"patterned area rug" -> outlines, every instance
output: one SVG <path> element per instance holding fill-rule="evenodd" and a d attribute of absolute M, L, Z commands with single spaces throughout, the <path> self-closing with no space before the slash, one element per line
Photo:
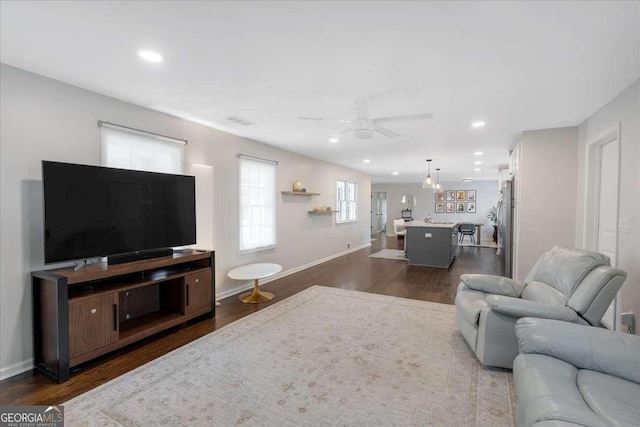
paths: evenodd
<path fill-rule="evenodd" d="M 477 361 L 454 326 L 454 306 L 318 286 L 314 286 L 283 301 L 233 323 L 65 403 L 66 425 L 183 426 L 468 426 L 513 426 L 513 392 L 511 372 L 484 369 Z"/>
<path fill-rule="evenodd" d="M 376 258 L 393 259 L 397 260 L 408 261 L 408 259 L 404 257 L 404 251 L 395 249 L 384 249 L 380 251 L 373 254 L 369 255 L 369 257 Z"/>

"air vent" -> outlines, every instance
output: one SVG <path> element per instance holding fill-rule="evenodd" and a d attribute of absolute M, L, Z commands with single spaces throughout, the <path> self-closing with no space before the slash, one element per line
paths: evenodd
<path fill-rule="evenodd" d="M 469 177 L 465 177 L 461 178 L 461 181 L 464 182 L 469 182 L 473 181 L 473 178 Z"/>
<path fill-rule="evenodd" d="M 254 123 L 248 120 L 242 118 L 236 117 L 228 117 L 227 120 L 243 126 L 249 126 L 254 125 Z"/>

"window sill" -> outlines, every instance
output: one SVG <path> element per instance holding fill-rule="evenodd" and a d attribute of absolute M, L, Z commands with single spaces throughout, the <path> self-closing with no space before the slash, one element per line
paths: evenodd
<path fill-rule="evenodd" d="M 252 254 L 264 252 L 266 252 L 274 249 L 278 246 L 274 245 L 269 245 L 271 246 L 267 246 L 249 249 L 241 250 L 237 251 L 239 255 Z"/>

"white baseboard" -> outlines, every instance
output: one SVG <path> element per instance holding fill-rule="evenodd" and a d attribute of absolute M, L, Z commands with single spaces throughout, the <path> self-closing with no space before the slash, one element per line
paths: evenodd
<path fill-rule="evenodd" d="M 33 369 L 33 357 L 28 359 L 9 366 L 0 369 L 0 381 L 22 373 L 29 371 Z"/>
<path fill-rule="evenodd" d="M 268 278 L 260 281 L 260 285 L 276 280 L 323 263 L 359 250 L 371 246 L 370 242 L 357 247 L 351 248 L 345 251 L 337 253 L 327 257 L 288 270 Z M 253 288 L 253 283 L 251 282 L 216 294 L 216 300 L 218 301 L 238 294 Z"/>

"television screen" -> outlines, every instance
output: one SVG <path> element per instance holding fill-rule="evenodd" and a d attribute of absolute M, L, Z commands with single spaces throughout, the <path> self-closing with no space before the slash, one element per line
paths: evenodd
<path fill-rule="evenodd" d="M 49 263 L 186 245 L 196 243 L 195 196 L 195 177 L 64 163 L 43 161 L 44 223 L 45 263 Z"/>

